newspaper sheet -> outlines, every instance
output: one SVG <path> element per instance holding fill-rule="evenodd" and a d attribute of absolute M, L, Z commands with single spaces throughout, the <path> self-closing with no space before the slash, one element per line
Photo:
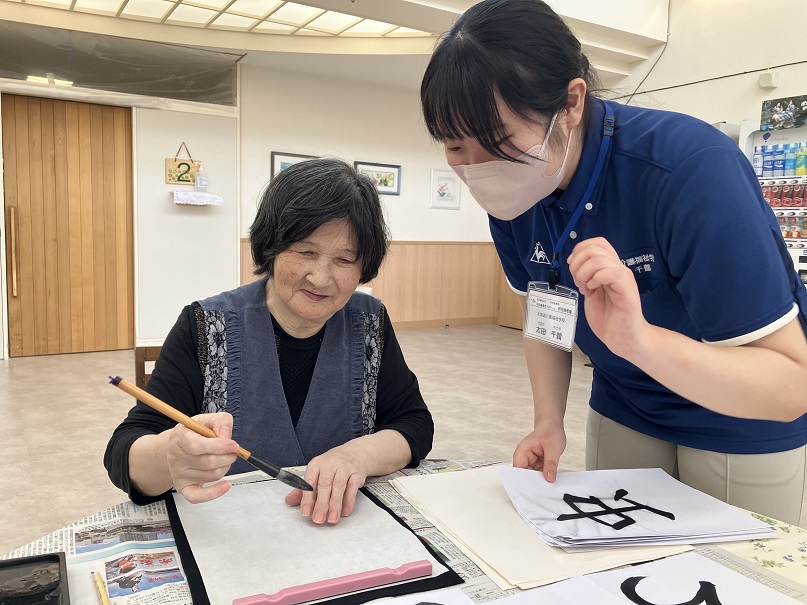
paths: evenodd
<path fill-rule="evenodd" d="M 193 605 L 178 554 L 164 502 L 141 506 L 126 502 L 83 519 L 1 557 L 5 559 L 63 551 L 66 555 L 71 603 L 75 605 L 98 605 L 98 596 L 91 573 L 98 572 L 104 580 L 112 605 Z"/>

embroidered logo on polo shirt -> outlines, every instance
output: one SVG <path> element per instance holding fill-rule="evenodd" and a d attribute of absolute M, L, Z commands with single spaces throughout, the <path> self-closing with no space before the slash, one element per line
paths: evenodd
<path fill-rule="evenodd" d="M 540 242 L 536 242 L 534 253 L 530 260 L 532 262 L 543 264 L 551 264 L 548 259 L 548 257 L 542 246 Z"/>
<path fill-rule="evenodd" d="M 652 273 L 655 262 L 655 255 L 651 253 L 649 254 L 641 254 L 625 259 L 621 259 L 621 263 L 634 271 L 637 275 Z"/>

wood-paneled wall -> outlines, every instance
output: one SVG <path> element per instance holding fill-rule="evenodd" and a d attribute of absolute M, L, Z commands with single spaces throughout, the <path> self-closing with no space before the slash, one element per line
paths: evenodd
<path fill-rule="evenodd" d="M 369 284 L 373 289 L 373 294 L 384 302 L 396 328 L 408 328 L 495 323 L 498 307 L 500 266 L 493 244 L 486 242 L 393 242 L 378 276 Z M 241 283 L 249 283 L 255 279 L 248 240 L 244 238 L 241 242 Z"/>

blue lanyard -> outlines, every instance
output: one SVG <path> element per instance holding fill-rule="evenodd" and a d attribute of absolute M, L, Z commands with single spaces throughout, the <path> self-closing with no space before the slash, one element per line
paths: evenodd
<path fill-rule="evenodd" d="M 610 147 L 613 135 L 615 122 L 613 111 L 607 103 L 605 103 L 605 114 L 603 122 L 603 137 L 589 182 L 567 226 L 559 239 L 555 241 L 543 204 L 539 204 L 553 247 L 553 253 L 549 281 L 550 288 L 554 290 L 559 282 L 560 276 L 560 269 L 559 254 L 573 229 L 577 224 L 590 198 L 597 183 Z"/>

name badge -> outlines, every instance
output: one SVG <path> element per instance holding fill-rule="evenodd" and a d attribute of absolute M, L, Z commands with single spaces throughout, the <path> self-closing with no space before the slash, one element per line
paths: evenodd
<path fill-rule="evenodd" d="M 551 289 L 547 282 L 529 282 L 527 309 L 524 336 L 537 340 L 566 351 L 571 351 L 573 346 L 576 327 L 578 308 L 578 291 L 559 285 L 555 289 Z"/>

